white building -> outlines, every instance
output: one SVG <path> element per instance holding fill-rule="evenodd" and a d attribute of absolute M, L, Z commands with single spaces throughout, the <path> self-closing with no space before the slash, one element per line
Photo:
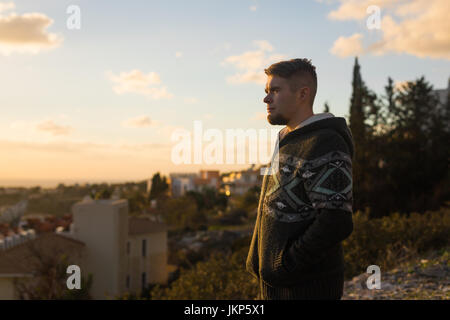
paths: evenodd
<path fill-rule="evenodd" d="M 164 224 L 140 218 L 130 218 L 128 214 L 128 201 L 123 199 L 117 200 L 93 200 L 88 198 L 72 206 L 73 220 L 70 232 L 49 233 L 52 238 L 51 243 L 59 243 L 62 247 L 67 246 L 65 253 L 71 256 L 71 263 L 80 266 L 82 276 L 93 275 L 93 281 L 90 293 L 93 299 L 111 299 L 123 296 L 126 292 L 138 295 L 148 284 L 155 283 L 166 284 L 168 276 L 167 267 L 167 232 Z M 33 270 L 24 270 L 16 263 L 11 263 L 10 256 L 17 252 L 23 251 L 26 247 L 20 245 L 14 248 L 9 248 L 0 253 L 0 299 L 13 299 L 17 297 L 12 289 L 12 279 L 19 277 L 31 277 Z M 41 241 L 48 238 L 48 234 L 38 235 L 34 241 Z"/>
<path fill-rule="evenodd" d="M 18 223 L 23 215 L 27 208 L 28 202 L 28 200 L 21 200 L 21 201 L 12 206 L 0 207 L 0 223 L 4 222 L 9 223 Z"/>
<path fill-rule="evenodd" d="M 447 102 L 448 97 L 450 88 L 450 79 L 449 77 L 448 84 L 448 85 L 446 89 L 439 89 L 433 90 L 433 91 L 436 95 L 439 101 L 439 103 L 441 106 L 445 106 Z"/>
<path fill-rule="evenodd" d="M 131 218 L 129 221 L 129 228 L 126 254 L 127 252 L 126 279 L 126 291 L 136 293 L 141 292 L 149 283 L 166 283 L 168 278 L 167 265 L 167 230 L 164 224 L 141 218 Z"/>
<path fill-rule="evenodd" d="M 170 183 L 171 193 L 173 197 L 178 197 L 183 196 L 186 192 L 191 191 L 196 191 L 195 180 L 198 176 L 194 173 L 173 173 L 171 174 L 170 175 Z"/>
<path fill-rule="evenodd" d="M 439 115 L 444 114 L 444 112 L 450 112 L 447 108 L 447 100 L 449 96 L 450 88 L 450 79 L 449 77 L 448 84 L 448 85 L 446 89 L 441 89 L 433 90 L 433 92 L 436 96 L 438 100 L 438 105 L 435 111 Z M 450 132 L 450 123 L 448 124 L 447 125 L 447 130 L 449 130 Z"/>

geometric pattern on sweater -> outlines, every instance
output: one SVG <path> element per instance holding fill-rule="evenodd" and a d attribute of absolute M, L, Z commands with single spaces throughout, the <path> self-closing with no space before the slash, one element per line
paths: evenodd
<path fill-rule="evenodd" d="M 281 154 L 279 157 L 279 167 L 276 173 L 268 177 L 269 179 L 264 201 L 265 211 L 267 215 L 271 216 L 275 219 L 284 222 L 296 222 L 308 219 L 314 218 L 316 213 L 316 209 L 324 208 L 329 209 L 337 209 L 352 212 L 352 163 L 349 155 L 340 151 L 332 151 L 315 159 L 309 160 L 288 156 Z"/>

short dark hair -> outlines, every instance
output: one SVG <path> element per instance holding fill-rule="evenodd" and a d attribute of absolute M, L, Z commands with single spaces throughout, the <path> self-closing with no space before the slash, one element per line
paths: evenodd
<path fill-rule="evenodd" d="M 275 75 L 286 79 L 290 79 L 293 77 L 297 77 L 305 79 L 309 83 L 311 87 L 311 95 L 312 97 L 311 106 L 313 102 L 317 91 L 317 75 L 315 69 L 317 68 L 312 64 L 310 59 L 303 58 L 303 59 L 298 58 L 285 61 L 278 62 L 273 64 L 268 68 L 264 69 L 266 75 Z M 296 90 L 296 85 L 295 87 L 294 82 L 291 86 L 291 90 Z"/>

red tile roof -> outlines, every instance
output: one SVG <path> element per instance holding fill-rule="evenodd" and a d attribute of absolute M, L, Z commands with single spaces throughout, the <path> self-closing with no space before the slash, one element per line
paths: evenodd
<path fill-rule="evenodd" d="M 33 258 L 33 249 L 36 249 L 51 255 L 60 253 L 67 253 L 70 255 L 76 252 L 80 252 L 86 246 L 83 242 L 61 235 L 51 232 L 47 233 L 42 233 L 34 239 L 29 239 L 22 243 L 5 250 L 0 250 L 0 274 L 30 274 L 34 271 L 34 267 L 33 263 L 36 262 Z"/>

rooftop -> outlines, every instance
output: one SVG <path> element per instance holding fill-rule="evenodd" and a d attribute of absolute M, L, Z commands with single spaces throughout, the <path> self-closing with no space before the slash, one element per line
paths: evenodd
<path fill-rule="evenodd" d="M 13 247 L 0 252 L 0 275 L 16 275 L 31 274 L 35 269 L 36 256 L 33 252 L 45 252 L 49 254 L 49 256 L 54 255 L 55 252 L 61 252 L 61 254 L 68 252 L 80 251 L 85 245 L 83 242 L 60 235 L 52 232 L 48 232 L 40 235 L 35 239 L 19 244 Z"/>
<path fill-rule="evenodd" d="M 167 231 L 167 226 L 163 223 L 152 221 L 148 219 L 144 218 L 140 218 L 130 217 L 129 220 L 129 230 L 128 234 L 130 235 L 134 235 L 150 233 L 155 233 Z"/>

